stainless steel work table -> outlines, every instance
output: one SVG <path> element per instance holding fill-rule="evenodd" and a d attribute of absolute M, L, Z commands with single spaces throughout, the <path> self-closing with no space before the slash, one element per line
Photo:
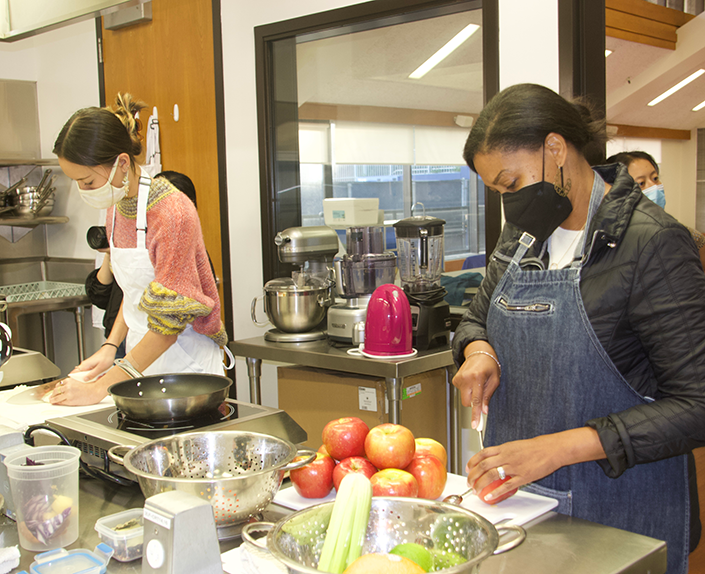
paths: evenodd
<path fill-rule="evenodd" d="M 85 358 L 85 344 L 83 334 L 83 308 L 92 305 L 87 295 L 74 296 L 13 302 L 7 303 L 7 313 L 9 326 L 13 333 L 19 333 L 18 317 L 27 314 L 38 313 L 42 315 L 42 323 L 44 355 L 48 356 L 50 347 L 47 341 L 46 313 L 57 311 L 72 311 L 75 317 L 78 355 L 78 363 L 82 362 Z"/>
<path fill-rule="evenodd" d="M 527 539 L 518 547 L 506 553 L 491 557 L 481 564 L 482 574 L 518 573 L 525 574 L 663 574 L 666 570 L 666 542 L 550 512 L 526 525 Z M 144 499 L 138 486 L 126 487 L 111 485 L 103 481 L 81 476 L 79 505 L 80 527 L 79 539 L 68 548 L 87 548 L 92 550 L 100 541 L 94 527 L 97 519 L 126 509 L 144 506 Z M 106 572 L 120 574 L 141 574 L 141 560 L 123 563 L 111 559 Z M 0 531 L 4 536 L 4 546 L 11 546 L 18 543 L 16 524 L 2 515 L 0 519 Z M 264 520 L 275 521 L 289 513 L 288 509 L 272 504 L 265 510 Z M 21 570 L 28 570 L 36 554 L 22 549 L 20 567 L 11 572 L 15 574 Z M 240 545 L 240 540 L 235 539 L 220 543 L 221 553 Z"/>
<path fill-rule="evenodd" d="M 451 383 L 455 368 L 450 348 L 421 351 L 414 357 L 398 360 L 378 360 L 349 355 L 347 351 L 350 347 L 330 343 L 327 339 L 303 343 L 280 343 L 266 341 L 262 336 L 227 343 L 234 356 L 246 357 L 250 392 L 250 402 L 261 404 L 261 362 L 265 360 L 370 376 L 385 378 L 390 422 L 401 425 L 401 393 L 404 378 L 445 367 L 447 383 L 451 386 L 450 431 L 449 455 L 451 472 L 459 473 L 460 431 L 458 393 Z"/>

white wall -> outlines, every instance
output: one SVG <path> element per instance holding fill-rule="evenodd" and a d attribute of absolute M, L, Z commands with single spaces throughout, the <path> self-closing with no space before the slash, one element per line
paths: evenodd
<path fill-rule="evenodd" d="M 94 21 L 86 21 L 12 43 L 0 43 L 0 78 L 37 81 L 37 88 L 42 158 L 55 158 L 52 150 L 54 141 L 64 123 L 79 108 L 99 105 L 98 72 Z M 69 191 L 70 185 L 68 179 L 60 175 L 56 183 L 57 190 L 55 208 L 52 215 L 67 215 L 70 220 L 66 225 L 47 226 L 48 256 L 60 257 L 93 258 L 94 252 L 86 245 L 85 234 L 88 227 L 98 224 L 99 212 L 81 201 L 77 193 Z M 54 174 L 60 174 L 59 167 L 51 167 Z"/>
<path fill-rule="evenodd" d="M 690 140 L 662 140 L 662 160 L 660 166 L 660 174 L 664 187 L 666 199 L 665 211 L 673 216 L 684 225 L 695 228 L 696 224 L 697 174 L 697 130 L 692 130 Z"/>
<path fill-rule="evenodd" d="M 499 0 L 499 65 L 500 89 L 519 83 L 534 83 L 544 85 L 558 92 L 559 87 L 558 60 L 558 2 L 554 0 Z"/>
<path fill-rule="evenodd" d="M 90 20 L 11 43 L 0 43 L 0 78 L 37 81 L 37 88 L 42 158 L 55 158 L 52 151 L 54 141 L 64 123 L 79 108 L 99 105 L 98 74 L 94 20 Z M 57 166 L 52 166 L 53 173 L 58 175 L 55 208 L 52 215 L 69 216 L 69 223 L 47 226 L 47 252 L 48 256 L 92 259 L 95 253 L 86 245 L 85 236 L 88 227 L 99 224 L 99 211 L 87 206 L 70 187 L 70 183 Z M 52 314 L 57 365 L 66 373 L 75 365 L 77 360 L 75 324 L 72 313 L 58 312 Z M 89 350 L 96 340 L 93 336 L 102 337 L 101 331 L 88 328 L 87 339 Z M 90 314 L 85 314 L 85 321 L 90 324 Z"/>
<path fill-rule="evenodd" d="M 254 326 L 250 318 L 250 305 L 253 297 L 261 295 L 263 286 L 260 214 L 260 200 L 258 162 L 257 108 L 256 103 L 254 27 L 359 3 L 342 0 L 269 0 L 265 2 L 242 1 L 223 1 L 221 11 L 223 38 L 223 52 L 230 239 L 234 319 L 234 333 L 228 333 L 235 340 L 262 335 L 265 330 Z M 263 367 L 262 392 L 263 405 L 277 406 L 276 368 L 266 363 Z M 237 396 L 247 400 L 249 390 L 244 361 L 240 358 L 237 362 Z"/>

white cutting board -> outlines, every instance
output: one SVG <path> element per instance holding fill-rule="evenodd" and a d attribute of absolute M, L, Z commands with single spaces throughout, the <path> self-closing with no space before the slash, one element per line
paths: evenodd
<path fill-rule="evenodd" d="M 72 406 L 52 405 L 34 396 L 35 387 L 28 387 L 21 385 L 10 390 L 0 392 L 0 419 L 3 425 L 20 430 L 24 430 L 30 425 L 44 423 L 47 419 L 84 413 L 114 405 L 113 398 L 109 395 L 98 404 L 85 406 Z"/>
<path fill-rule="evenodd" d="M 494 505 L 490 505 L 482 501 L 473 494 L 469 494 L 463 498 L 461 506 L 482 516 L 494 524 L 507 520 L 507 524 L 522 525 L 544 514 L 557 506 L 558 501 L 551 498 L 519 490 L 516 494 L 501 502 Z M 291 509 L 298 510 L 324 502 L 335 500 L 335 489 L 327 497 L 316 499 L 309 499 L 301 497 L 293 487 L 281 489 L 274 497 L 274 502 L 280 505 Z M 444 491 L 438 501 L 451 494 L 461 494 L 468 489 L 466 477 L 449 473 Z"/>

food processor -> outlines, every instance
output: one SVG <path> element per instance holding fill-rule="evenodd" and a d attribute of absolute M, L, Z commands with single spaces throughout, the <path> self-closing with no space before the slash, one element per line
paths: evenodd
<path fill-rule="evenodd" d="M 329 308 L 327 326 L 328 337 L 339 342 L 357 344 L 361 342 L 362 336 L 357 335 L 364 326 L 369 302 L 372 294 L 378 286 L 394 282 L 396 271 L 396 255 L 391 251 L 385 250 L 384 227 L 380 226 L 345 227 L 347 253 L 340 257 L 335 257 L 334 264 L 337 296 L 336 303 Z"/>
<path fill-rule="evenodd" d="M 310 227 L 291 227 L 277 234 L 274 241 L 278 249 L 278 256 L 281 262 L 296 264 L 300 269 L 292 272 L 292 276 L 273 279 L 265 284 L 263 300 L 264 309 L 269 321 L 275 328 L 268 331 L 264 336 L 265 340 L 275 342 L 303 342 L 324 339 L 326 335 L 324 330 L 326 311 L 333 301 L 332 294 L 333 283 L 330 278 L 333 260 L 339 249 L 338 237 L 335 231 L 326 226 L 314 226 Z M 256 306 L 258 298 L 252 300 L 251 315 L 253 322 L 260 327 L 267 322 L 259 322 L 256 317 Z"/>
<path fill-rule="evenodd" d="M 430 216 L 422 215 L 400 220 L 394 224 L 397 242 L 397 260 L 402 286 L 411 306 L 413 335 L 413 346 L 419 350 L 448 346 L 450 341 L 450 306 L 444 299 L 447 292 L 441 285 L 444 257 L 444 220 Z"/>

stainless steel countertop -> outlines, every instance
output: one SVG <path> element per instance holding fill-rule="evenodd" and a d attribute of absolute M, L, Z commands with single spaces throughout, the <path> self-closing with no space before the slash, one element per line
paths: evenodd
<path fill-rule="evenodd" d="M 510 573 L 533 574 L 618 574 L 663 574 L 666 570 L 666 547 L 665 542 L 551 512 L 526 525 L 527 539 L 518 547 L 504 554 L 491 557 L 482 563 L 481 574 L 503 574 Z M 144 506 L 144 499 L 138 487 L 123 487 L 111 485 L 103 481 L 81 476 L 79 505 L 80 527 L 79 539 L 70 548 L 94 549 L 100 541 L 94 527 L 97 519 L 126 509 Z M 137 574 L 141 573 L 141 560 L 123 563 L 111 559 L 106 572 Z M 16 524 L 3 516 L 0 520 L 0 531 L 4 536 L 5 547 L 18 544 Z M 290 511 L 275 505 L 271 505 L 265 512 L 265 520 L 275 521 Z M 12 571 L 12 574 L 28 569 L 36 554 L 22 549 L 20 567 Z M 240 545 L 239 539 L 221 543 L 221 553 Z"/>
<path fill-rule="evenodd" d="M 452 354 L 450 348 L 420 351 L 415 357 L 393 361 L 372 359 L 349 355 L 346 350 L 351 347 L 332 343 L 327 340 L 322 340 L 303 343 L 281 343 L 265 341 L 263 336 L 227 343 L 231 351 L 235 356 L 252 358 L 345 372 L 389 378 L 401 378 L 453 365 Z"/>

